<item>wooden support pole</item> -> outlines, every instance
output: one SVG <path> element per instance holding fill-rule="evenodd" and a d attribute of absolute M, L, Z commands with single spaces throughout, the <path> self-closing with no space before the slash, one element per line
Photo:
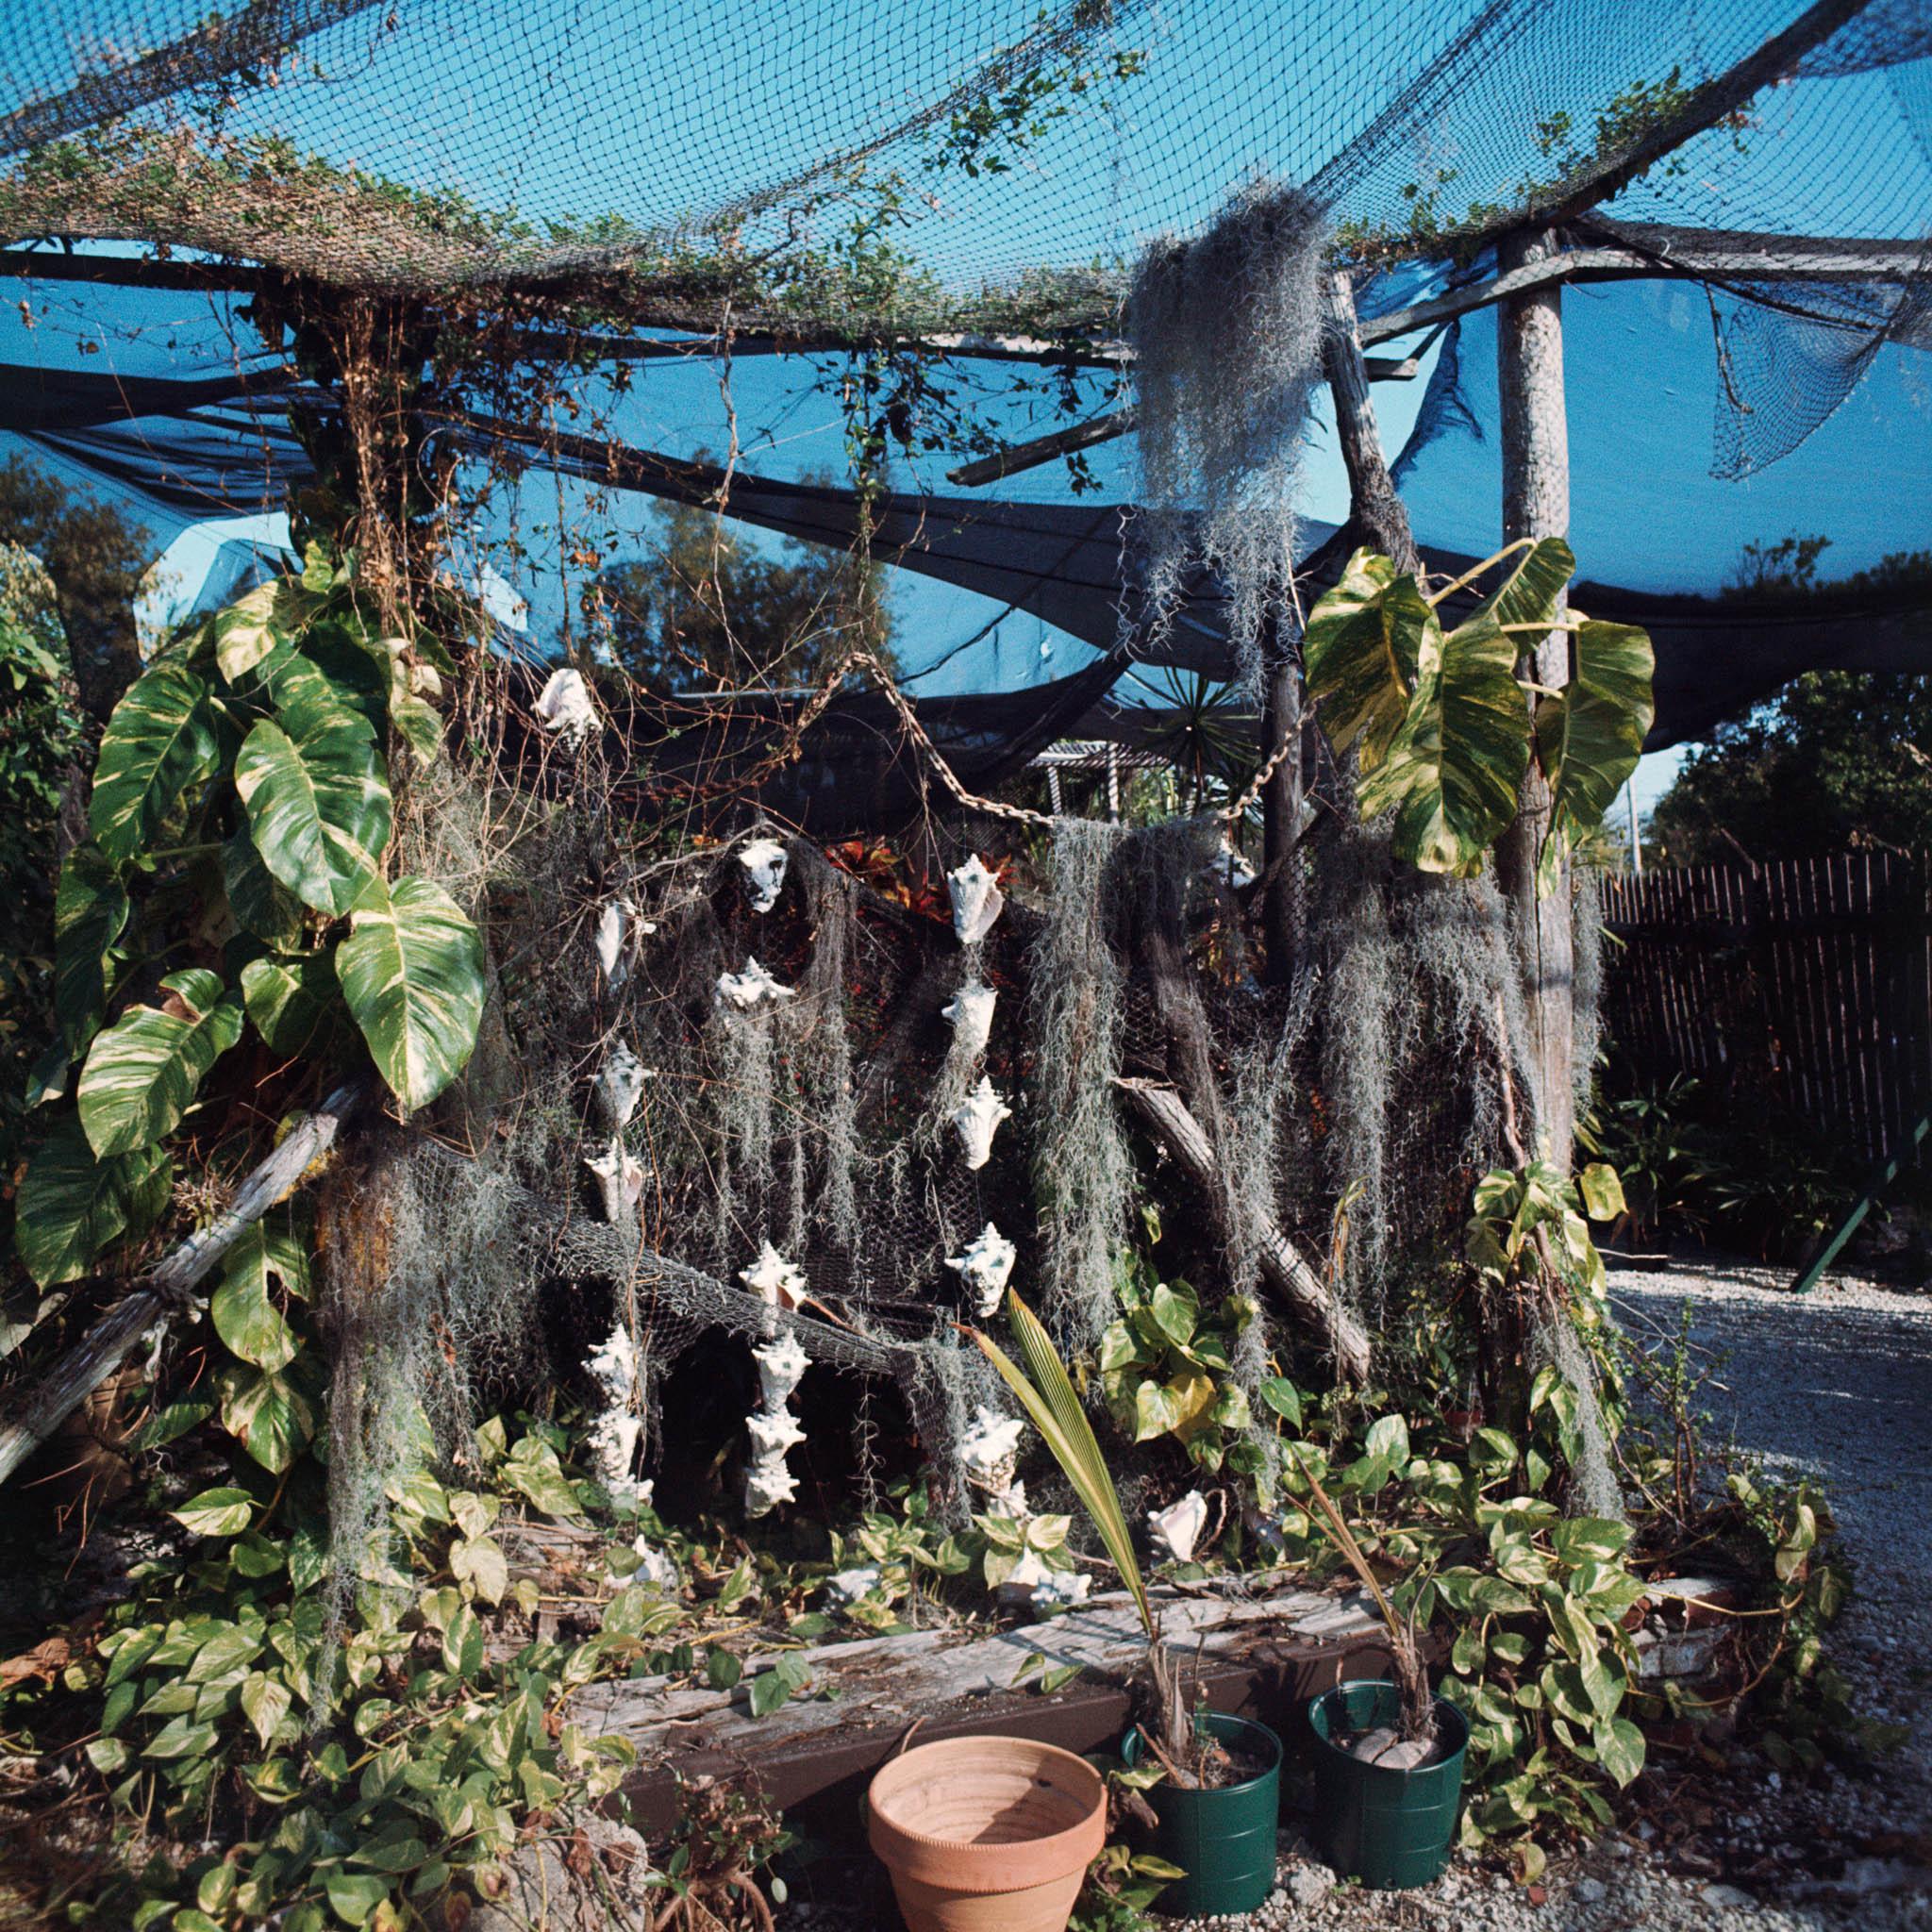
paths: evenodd
<path fill-rule="evenodd" d="M 208 1274 L 245 1230 L 293 1191 L 312 1163 L 331 1147 L 341 1127 L 363 1097 L 360 1085 L 348 1084 L 335 1090 L 315 1112 L 297 1124 L 242 1184 L 232 1206 L 212 1223 L 174 1248 L 142 1285 L 107 1310 L 42 1381 L 29 1390 L 20 1409 L 0 1429 L 0 1485 L 4 1483 L 114 1371 L 145 1333 L 182 1307 L 189 1291 Z"/>
<path fill-rule="evenodd" d="M 1372 544 L 1393 560 L 1398 573 L 1411 573 L 1421 566 L 1406 510 L 1391 479 L 1379 438 L 1366 365 L 1360 343 L 1351 279 L 1345 270 L 1329 273 L 1324 283 L 1324 368 L 1333 398 L 1338 440 L 1350 482 L 1350 520 L 1360 531 L 1359 541 Z"/>
<path fill-rule="evenodd" d="M 1573 1152 L 1574 938 L 1568 864 L 1546 897 L 1538 894 L 1537 860 L 1550 826 L 1551 796 L 1541 774 L 1533 763 L 1522 787 L 1517 817 L 1496 846 L 1497 874 L 1509 909 L 1511 938 L 1528 1021 L 1536 1136 L 1553 1161 L 1567 1172 Z M 1507 298 L 1501 306 L 1497 329 L 1503 478 L 1502 541 L 1568 535 L 1569 474 L 1559 285 Z M 1557 630 L 1524 653 L 1519 671 L 1547 689 L 1570 681 L 1569 634 Z M 1545 230 L 1511 235 L 1502 242 L 1498 264 L 1505 273 L 1545 260 L 1557 250 L 1556 236 Z"/>
<path fill-rule="evenodd" d="M 1264 1281 L 1291 1310 L 1331 1347 L 1338 1375 L 1355 1383 L 1366 1379 L 1372 1351 L 1369 1336 L 1293 1247 L 1287 1236 L 1271 1222 L 1261 1232 L 1259 1265 Z M 1224 1195 L 1225 1183 L 1218 1169 L 1207 1132 L 1174 1090 L 1136 1078 L 1119 1077 L 1113 1082 L 1147 1127 L 1195 1185 L 1217 1200 Z"/>

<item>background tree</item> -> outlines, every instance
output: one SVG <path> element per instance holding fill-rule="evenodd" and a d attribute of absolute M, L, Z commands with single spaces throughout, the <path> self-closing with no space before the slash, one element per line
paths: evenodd
<path fill-rule="evenodd" d="M 1664 862 L 1677 865 L 1735 858 L 1742 852 L 1757 861 L 1865 846 L 1932 851 L 1932 676 L 1825 671 L 1806 674 L 1747 716 L 1719 725 L 1709 742 L 1693 750 L 1649 817 L 1646 835 Z M 1870 571 L 1826 585 L 1817 579 L 1825 539 L 1811 537 L 1747 546 L 1730 589 L 1740 596 L 1780 591 L 1807 598 L 1852 598 L 1932 576 L 1932 552 L 1893 556 Z"/>
<path fill-rule="evenodd" d="M 682 691 L 797 687 L 814 684 L 872 628 L 869 646 L 890 660 L 890 621 L 879 565 L 863 565 L 848 552 L 787 541 L 765 549 L 726 520 L 693 505 L 665 505 L 654 511 L 651 548 L 644 557 L 618 561 L 600 572 L 584 591 L 584 614 L 625 672 L 659 696 Z"/>
<path fill-rule="evenodd" d="M 81 708 L 101 724 L 141 670 L 134 605 L 154 547 L 150 533 L 109 505 L 75 491 L 38 467 L 16 456 L 0 462 L 0 541 L 38 558 L 50 586 Z"/>

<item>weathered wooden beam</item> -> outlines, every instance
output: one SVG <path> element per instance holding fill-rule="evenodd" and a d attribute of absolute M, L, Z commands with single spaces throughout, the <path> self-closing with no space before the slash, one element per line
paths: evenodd
<path fill-rule="evenodd" d="M 1259 1266 L 1264 1281 L 1332 1350 L 1338 1374 L 1357 1383 L 1368 1376 L 1372 1352 L 1369 1337 L 1356 1318 L 1347 1311 L 1278 1227 L 1271 1222 L 1260 1230 Z M 1206 1131 L 1174 1090 L 1138 1078 L 1117 1077 L 1114 1083 L 1142 1121 L 1196 1186 L 1219 1199 L 1225 1187 Z"/>
<path fill-rule="evenodd" d="M 45 1375 L 25 1392 L 23 1404 L 0 1431 L 0 1485 L 55 1433 L 66 1417 L 111 1374 L 144 1334 L 180 1309 L 190 1291 L 208 1274 L 244 1231 L 294 1190 L 311 1164 L 332 1146 L 341 1128 L 363 1098 L 363 1087 L 351 1082 L 333 1091 L 316 1112 L 306 1116 L 243 1182 L 230 1208 L 172 1250 L 141 1286 L 108 1309 Z"/>
<path fill-rule="evenodd" d="M 1323 290 L 1324 315 L 1323 360 L 1334 405 L 1338 440 L 1350 483 L 1350 519 L 1364 539 L 1392 559 L 1399 574 L 1419 570 L 1420 559 L 1405 508 L 1392 484 L 1381 444 L 1363 356 L 1350 276 L 1344 270 L 1328 273 Z"/>
<path fill-rule="evenodd" d="M 1521 788 L 1517 816 L 1495 848 L 1498 883 L 1508 904 L 1511 941 L 1527 1013 L 1536 1134 L 1551 1158 L 1567 1171 L 1573 1147 L 1574 940 L 1568 865 L 1546 895 L 1538 894 L 1538 858 L 1551 831 L 1552 794 L 1533 760 Z M 1497 333 L 1503 480 L 1503 541 L 1568 535 L 1569 473 L 1559 286 L 1511 296 L 1502 308 Z M 1569 683 L 1569 633 L 1558 630 L 1523 652 L 1520 673 L 1548 690 Z M 1547 259 L 1557 248 L 1554 235 L 1541 230 L 1505 238 L 1502 256 L 1505 271 Z"/>
<path fill-rule="evenodd" d="M 912 1729 L 919 1743 L 967 1734 L 1027 1735 L 1086 1752 L 1117 1743 L 1130 1719 L 1134 1679 L 1144 1665 L 1146 1642 L 1131 1602 L 1116 1591 L 1046 1623 L 992 1633 L 959 1627 L 819 1646 L 799 1654 L 813 1690 L 837 1694 L 794 1699 L 761 1720 L 748 1714 L 749 1687 L 776 1656 L 751 1657 L 741 1685 L 730 1691 L 678 1688 L 660 1678 L 589 1686 L 570 1699 L 569 1719 L 591 1735 L 623 1737 L 639 1752 L 640 1771 L 625 1789 L 647 1834 L 675 1824 L 678 1779 L 708 1774 L 754 1779 L 768 1802 L 791 1814 L 846 1815 L 869 1776 Z M 1278 1724 L 1346 1671 L 1376 1676 L 1387 1672 L 1387 1635 L 1358 1592 L 1344 1599 L 1292 1587 L 1280 1575 L 1254 1579 L 1251 1598 L 1158 1588 L 1153 1593 L 1166 1645 L 1183 1658 L 1190 1681 L 1198 1659 L 1202 1692 L 1214 1708 L 1248 1710 Z M 1028 1657 L 1038 1656 L 1052 1669 L 1077 1665 L 1083 1674 L 1059 1693 L 1044 1694 L 1017 1681 Z"/>

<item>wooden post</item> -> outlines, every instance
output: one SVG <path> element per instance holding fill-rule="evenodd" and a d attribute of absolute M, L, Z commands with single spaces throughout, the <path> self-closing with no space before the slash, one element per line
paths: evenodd
<path fill-rule="evenodd" d="M 1548 896 L 1537 895 L 1537 858 L 1547 834 L 1551 810 L 1549 789 L 1533 764 L 1521 791 L 1518 815 L 1496 847 L 1497 878 L 1508 903 L 1512 943 L 1524 997 L 1532 1058 L 1536 1133 L 1551 1158 L 1567 1172 L 1573 1150 L 1574 951 L 1569 872 L 1566 864 Z M 1498 322 L 1499 385 L 1503 471 L 1503 541 L 1568 535 L 1569 482 L 1559 284 L 1534 292 L 1509 297 L 1501 305 Z M 1523 654 L 1521 672 L 1551 689 L 1570 681 L 1568 633 L 1557 631 Z M 1557 250 L 1553 233 L 1538 231 L 1507 236 L 1500 246 L 1499 265 L 1503 272 L 1542 261 Z"/>
<path fill-rule="evenodd" d="M 1330 273 L 1324 285 L 1324 364 L 1334 403 L 1338 439 L 1351 486 L 1351 522 L 1358 527 L 1361 539 L 1391 558 L 1399 573 L 1411 573 L 1421 566 L 1406 510 L 1395 491 L 1382 451 L 1366 365 L 1359 341 L 1351 279 L 1346 270 Z"/>

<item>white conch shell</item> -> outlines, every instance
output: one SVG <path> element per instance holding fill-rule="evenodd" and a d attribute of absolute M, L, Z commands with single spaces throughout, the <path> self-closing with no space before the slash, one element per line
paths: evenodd
<path fill-rule="evenodd" d="M 628 977 L 637 935 L 653 934 L 657 929 L 656 922 L 640 920 L 638 907 L 630 898 L 619 896 L 607 903 L 601 912 L 594 941 L 598 961 L 612 991 L 622 987 Z"/>
<path fill-rule="evenodd" d="M 1016 1247 L 1003 1237 L 991 1221 L 958 1257 L 946 1257 L 944 1265 L 959 1274 L 963 1283 L 974 1296 L 975 1311 L 980 1319 L 990 1319 L 996 1311 L 1016 1259 Z"/>
<path fill-rule="evenodd" d="M 755 1266 L 739 1272 L 739 1279 L 773 1307 L 788 1310 L 796 1307 L 807 1287 L 807 1277 L 802 1270 L 788 1260 L 767 1241 Z"/>
<path fill-rule="evenodd" d="M 808 1358 L 795 1335 L 788 1332 L 774 1342 L 754 1348 L 752 1352 L 758 1366 L 764 1404 L 767 1409 L 774 1410 L 781 1407 L 798 1385 L 808 1365 Z"/>
<path fill-rule="evenodd" d="M 748 957 L 744 970 L 739 974 L 722 973 L 717 982 L 717 991 L 720 1001 L 738 1010 L 749 1012 L 760 1007 L 794 997 L 794 989 L 780 984 L 755 957 Z"/>
<path fill-rule="evenodd" d="M 769 1463 L 756 1463 L 747 1468 L 744 1482 L 744 1508 L 747 1517 L 760 1517 L 778 1505 L 794 1500 L 796 1495 L 796 1477 L 781 1458 Z"/>
<path fill-rule="evenodd" d="M 757 914 L 768 913 L 775 904 L 784 884 L 789 861 L 787 847 L 768 837 L 749 841 L 738 850 L 737 858 L 745 871 L 745 886 L 751 908 Z"/>
<path fill-rule="evenodd" d="M 964 1151 L 966 1167 L 974 1170 L 984 1167 L 989 1159 L 994 1133 L 1000 1123 L 1011 1117 L 1011 1111 L 985 1076 L 950 1116 Z"/>
<path fill-rule="evenodd" d="M 972 1057 L 983 1052 L 988 1042 L 997 993 L 975 978 L 961 986 L 941 1014 L 953 1026 L 956 1044 L 962 1053 Z"/>
<path fill-rule="evenodd" d="M 620 1132 L 633 1118 L 650 1074 L 625 1041 L 620 1041 L 608 1057 L 595 1084 L 596 1095 L 608 1123 Z"/>
<path fill-rule="evenodd" d="M 1025 1424 L 1024 1418 L 1005 1416 L 988 1406 L 978 1405 L 973 1421 L 959 1441 L 959 1457 L 970 1476 L 999 1489 L 1007 1486 L 1004 1478 L 1009 1478 Z"/>
<path fill-rule="evenodd" d="M 1174 1561 L 1187 1563 L 1192 1560 L 1197 1542 L 1206 1524 L 1208 1512 L 1208 1499 L 1198 1491 L 1191 1491 L 1164 1510 L 1148 1512 L 1146 1520 L 1158 1545 Z"/>
<path fill-rule="evenodd" d="M 834 1573 L 826 1580 L 827 1602 L 834 1607 L 844 1607 L 858 1603 L 879 1588 L 882 1575 L 880 1567 L 874 1564 L 858 1566 Z"/>
<path fill-rule="evenodd" d="M 946 875 L 956 934 L 962 944 L 973 944 L 983 938 L 999 917 L 1005 901 L 992 874 L 976 853 L 966 863 Z"/>
<path fill-rule="evenodd" d="M 597 712 L 589 689 L 580 671 L 567 667 L 552 673 L 533 708 L 543 728 L 555 734 L 573 748 L 581 746 L 597 725 Z"/>
<path fill-rule="evenodd" d="M 628 1580 L 651 1584 L 661 1591 L 675 1591 L 682 1586 L 682 1576 L 675 1560 L 669 1552 L 650 1543 L 644 1536 L 639 1536 L 631 1546 L 642 1560 Z"/>
<path fill-rule="evenodd" d="M 1026 1521 L 1029 1513 L 1024 1482 L 1010 1481 L 1002 1488 L 988 1492 L 984 1513 L 1014 1521 Z"/>
<path fill-rule="evenodd" d="M 641 1198 L 644 1183 L 644 1171 L 641 1163 L 625 1150 L 621 1141 L 614 1139 L 606 1151 L 596 1158 L 585 1157 L 585 1164 L 597 1179 L 606 1218 L 615 1224 L 626 1219 Z"/>
<path fill-rule="evenodd" d="M 807 1432 L 789 1409 L 781 1407 L 755 1412 L 747 1420 L 747 1427 L 759 1462 L 782 1459 L 789 1450 L 807 1440 Z"/>
<path fill-rule="evenodd" d="M 1087 1601 L 1091 1586 L 1091 1576 L 1085 1573 L 1049 1570 L 1032 1585 L 1031 1601 L 1035 1607 L 1071 1607 Z"/>

